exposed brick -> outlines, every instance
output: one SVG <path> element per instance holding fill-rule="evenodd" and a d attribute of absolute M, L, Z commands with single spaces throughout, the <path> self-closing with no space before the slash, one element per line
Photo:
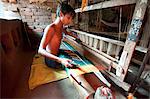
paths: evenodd
<path fill-rule="evenodd" d="M 22 19 L 25 19 L 25 16 L 21 16 Z"/>
<path fill-rule="evenodd" d="M 28 8 L 40 8 L 36 5 L 34 5 L 30 4 L 29 3 Z"/>
<path fill-rule="evenodd" d="M 34 3 L 30 4 L 29 1 L 30 0 L 18 0 L 19 8 L 22 18 L 23 22 L 27 22 L 28 26 L 35 31 L 38 32 L 42 33 L 46 26 L 50 24 L 52 21 L 51 16 L 51 12 L 52 8 L 56 8 L 58 6 L 53 5 L 55 6 L 51 5 L 53 6 L 48 6 L 51 4 L 45 3 L 40 4 L 38 3 Z"/>
<path fill-rule="evenodd" d="M 45 9 L 38 9 L 38 12 L 41 12 L 43 13 L 48 10 Z"/>
<path fill-rule="evenodd" d="M 26 12 L 23 14 L 28 15 L 32 16 L 33 14 L 33 12 L 24 11 Z"/>
<path fill-rule="evenodd" d="M 26 8 L 28 6 L 26 5 L 28 4 L 24 3 L 19 5 L 21 9 L 22 8 Z"/>
<path fill-rule="evenodd" d="M 27 9 L 25 8 L 20 8 L 19 10 L 22 12 L 23 12 Z"/>
<path fill-rule="evenodd" d="M 50 16 L 51 16 L 51 11 L 45 11 L 45 15 Z"/>
<path fill-rule="evenodd" d="M 25 19 L 26 22 L 34 22 L 34 19 Z"/>
<path fill-rule="evenodd" d="M 46 29 L 44 28 L 48 25 L 38 25 L 34 27 L 37 28 Z"/>
<path fill-rule="evenodd" d="M 44 25 L 48 25 L 52 23 L 53 22 L 45 22 Z"/>
<path fill-rule="evenodd" d="M 27 12 L 31 12 L 31 9 L 30 8 L 26 8 L 25 11 Z"/>
<path fill-rule="evenodd" d="M 40 25 L 40 22 L 34 22 L 33 24 L 34 26 L 39 25 Z"/>
<path fill-rule="evenodd" d="M 27 19 L 31 19 L 33 17 L 30 15 L 26 15 L 25 18 Z"/>
<path fill-rule="evenodd" d="M 49 20 L 49 17 L 47 16 L 43 16 L 39 17 L 39 20 Z"/>
<path fill-rule="evenodd" d="M 43 12 L 34 12 L 34 15 L 41 16 L 43 15 Z"/>
<path fill-rule="evenodd" d="M 40 6 L 40 9 L 47 9 L 49 7 L 47 6 Z"/>
<path fill-rule="evenodd" d="M 33 22 L 27 22 L 28 26 L 33 26 Z"/>
<path fill-rule="evenodd" d="M 31 12 L 36 12 L 38 10 L 35 8 L 30 9 L 33 11 Z"/>
<path fill-rule="evenodd" d="M 38 20 L 39 18 L 39 16 L 32 16 L 33 19 Z"/>

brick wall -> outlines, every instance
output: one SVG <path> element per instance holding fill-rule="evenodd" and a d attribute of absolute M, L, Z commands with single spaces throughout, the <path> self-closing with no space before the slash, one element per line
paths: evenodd
<path fill-rule="evenodd" d="M 9 0 L 2 0 L 2 2 L 0 2 L 0 8 L 1 6 L 0 13 L 0 18 L 5 19 L 10 19 L 8 20 L 15 19 L 20 19 L 20 14 L 21 16 L 22 21 L 27 23 L 28 27 L 32 29 L 35 32 L 41 33 L 44 32 L 45 27 L 51 23 L 53 22 L 51 21 L 55 19 L 54 18 L 56 12 L 57 4 L 57 0 L 47 0 L 43 3 L 35 2 L 37 3 L 33 2 L 35 3 L 30 3 L 30 1 L 39 1 L 37 0 L 17 0 L 17 2 L 15 3 L 11 3 L 7 1 Z M 19 13 L 18 11 L 17 9 L 19 9 Z"/>
<path fill-rule="evenodd" d="M 1 1 L 0 6 L 2 6 L 0 10 L 0 18 L 9 19 L 20 19 L 20 16 L 21 14 L 21 18 L 23 22 L 27 22 L 28 25 L 33 31 L 38 32 L 40 33 L 44 31 L 44 29 L 48 24 L 52 23 L 52 12 L 54 13 L 56 12 L 57 4 L 56 0 L 47 0 L 46 2 L 42 3 L 36 2 L 38 3 L 30 3 L 29 0 L 17 0 L 17 2 L 15 3 L 10 3 L 6 1 L 8 0 L 2 0 L 2 3 Z M 19 10 L 20 15 L 19 15 L 17 11 L 18 8 Z M 9 15 L 8 13 L 9 11 Z"/>
<path fill-rule="evenodd" d="M 52 10 L 56 9 L 57 5 L 54 1 L 54 3 L 50 2 L 47 1 L 47 2 L 41 4 L 39 3 L 29 3 L 29 0 L 20 0 L 16 3 L 18 4 L 19 11 L 21 15 L 22 20 L 23 22 L 27 22 L 28 26 L 36 32 L 41 33 L 43 32 L 45 27 L 52 22 L 52 20 L 51 16 Z"/>

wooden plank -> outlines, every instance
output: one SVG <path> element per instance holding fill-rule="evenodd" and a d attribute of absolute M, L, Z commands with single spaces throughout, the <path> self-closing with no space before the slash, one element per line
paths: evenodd
<path fill-rule="evenodd" d="M 119 77 L 120 77 L 123 82 L 124 80 L 124 79 L 127 73 L 130 62 L 134 51 L 136 46 L 136 42 L 138 41 L 138 37 L 140 32 L 139 31 L 141 27 L 144 16 L 147 6 L 147 4 L 148 0 L 138 0 L 136 4 L 132 20 L 130 29 L 129 30 L 128 36 L 126 41 L 125 44 L 123 51 L 123 52 L 127 52 L 127 56 L 123 63 L 125 63 L 124 66 L 119 67 L 122 68 L 123 71 Z M 122 53 L 121 58 L 123 55 Z"/>
<path fill-rule="evenodd" d="M 145 48 L 140 46 L 136 46 L 135 50 L 145 53 L 147 53 L 148 49 L 149 48 Z"/>
<path fill-rule="evenodd" d="M 82 34 L 83 42 L 87 41 L 85 40 L 85 36 L 86 35 Z"/>
<path fill-rule="evenodd" d="M 111 53 L 113 49 L 112 50 L 113 44 L 111 43 L 108 44 L 107 54 L 110 55 L 111 55 Z"/>
<path fill-rule="evenodd" d="M 149 27 L 150 25 L 150 3 L 147 8 L 147 16 L 146 14 L 147 18 L 145 19 L 147 19 L 145 24 L 143 28 L 143 33 L 141 38 L 140 43 L 139 45 L 146 48 L 149 46 L 150 38 L 150 31 L 149 33 L 150 29 Z M 149 2 L 150 2 L 150 1 L 149 0 Z"/>
<path fill-rule="evenodd" d="M 125 82 L 120 81 L 120 78 L 116 76 L 116 75 L 111 73 L 111 74 L 107 73 L 107 71 L 101 71 L 102 72 L 102 74 L 105 74 L 106 76 L 109 77 L 115 84 L 127 91 L 128 91 L 130 88 L 132 86 L 129 84 Z M 98 65 L 100 64 L 105 67 L 107 65 L 101 61 L 101 59 L 99 59 L 100 57 L 97 57 L 95 56 L 96 55 L 90 52 L 87 52 L 89 54 L 86 56 L 88 59 L 92 60 L 92 61 L 95 65 Z M 109 79 L 108 81 L 110 81 Z M 112 74 L 112 75 L 111 74 Z"/>
<path fill-rule="evenodd" d="M 109 42 L 104 42 L 103 45 L 103 52 L 107 53 L 108 45 Z"/>
<path fill-rule="evenodd" d="M 93 47 L 96 49 L 97 49 L 98 39 L 94 39 Z"/>
<path fill-rule="evenodd" d="M 121 33 L 121 26 L 122 28 L 121 24 L 122 14 L 122 6 L 119 7 L 120 11 L 119 22 L 119 33 L 118 38 L 120 41 Z"/>
<path fill-rule="evenodd" d="M 98 53 L 96 54 L 100 54 L 109 59 L 112 61 L 118 61 L 116 59 L 110 56 L 103 52 L 100 52 L 98 49 L 91 47 L 90 46 L 83 43 L 84 46 L 88 48 L 93 50 L 94 51 Z"/>
<path fill-rule="evenodd" d="M 143 64 L 142 63 L 142 62 L 134 58 L 132 58 L 131 61 L 139 65 Z"/>
<path fill-rule="evenodd" d="M 88 6 L 84 7 L 84 8 L 82 12 L 85 11 L 89 11 L 93 10 L 106 8 L 118 6 L 131 4 L 135 4 L 136 2 L 136 0 L 110 0 L 112 1 L 107 1 L 95 4 Z M 82 11 L 81 10 L 81 8 L 77 8 L 79 9 L 75 9 L 76 14 L 77 13 Z"/>
<path fill-rule="evenodd" d="M 106 58 L 106 57 L 102 55 L 90 48 L 86 46 L 83 46 L 83 48 L 87 50 L 95 56 L 104 62 L 109 66 L 111 65 L 113 68 L 116 68 L 118 64 L 114 62 L 108 58 Z M 106 55 L 107 55 L 107 54 L 106 53 Z"/>
<path fill-rule="evenodd" d="M 110 55 L 113 57 L 117 59 L 115 56 L 116 54 L 116 50 L 118 45 L 112 44 L 113 46 L 112 45 L 112 50 Z"/>
<path fill-rule="evenodd" d="M 81 38 L 84 43 L 84 38 L 83 34 L 81 34 Z"/>
<path fill-rule="evenodd" d="M 103 82 L 109 87 L 111 87 L 111 85 L 104 77 L 101 72 L 94 72 L 95 75 Z"/>
<path fill-rule="evenodd" d="M 89 38 L 86 34 L 85 36 L 85 42 L 88 46 L 89 42 L 89 41 L 88 38 Z"/>
<path fill-rule="evenodd" d="M 118 77 L 114 74 L 108 71 L 106 71 L 105 75 L 106 73 L 106 77 L 107 76 L 116 84 L 120 87 L 124 89 L 125 91 L 129 91 L 129 90 L 131 87 L 131 85 L 125 82 L 122 82 L 119 77 Z"/>
<path fill-rule="evenodd" d="M 73 76 L 69 76 L 70 79 L 78 91 L 80 96 L 82 96 L 79 98 L 85 99 L 91 95 L 95 93 L 94 89 L 91 87 L 89 83 L 85 80 L 84 75 L 81 75 L 77 76 L 73 77 L 75 76 L 71 77 Z M 81 84 L 82 85 L 79 84 L 80 82 Z"/>
<path fill-rule="evenodd" d="M 93 43 L 93 38 L 91 37 L 89 37 L 89 46 L 92 47 Z"/>
<path fill-rule="evenodd" d="M 77 30 L 73 29 L 70 29 L 71 31 L 85 35 L 89 36 L 90 37 L 96 38 L 97 39 L 102 40 L 106 42 L 110 42 L 117 45 L 124 46 L 124 42 L 116 40 L 103 37 L 94 35 L 93 34 L 89 34 L 89 33 Z"/>
<path fill-rule="evenodd" d="M 99 49 L 102 53 L 103 45 L 103 40 L 100 40 L 99 47 Z"/>
<path fill-rule="evenodd" d="M 132 87 L 133 90 L 132 91 L 134 91 L 136 87 L 137 88 L 137 85 L 140 80 L 141 76 L 144 76 L 143 74 L 145 73 L 143 71 L 144 71 L 144 69 L 146 69 L 146 66 L 150 58 L 150 46 L 148 47 L 148 50 L 145 56 L 144 57 L 142 64 L 141 65 L 137 75 L 136 75 L 137 77 L 134 82 Z M 147 75 L 148 76 L 149 73 L 147 73 L 145 76 Z M 143 79 L 146 78 L 146 77 L 143 78 Z M 139 86 L 140 86 L 140 83 Z M 149 65 L 150 66 L 150 65 Z M 148 79 L 148 78 L 147 79 Z"/>
<path fill-rule="evenodd" d="M 109 87 L 112 85 L 107 81 L 99 71 L 99 69 L 95 67 L 94 65 L 88 62 L 87 62 L 87 59 L 85 63 L 85 60 L 83 58 L 80 58 L 80 56 L 79 55 L 75 53 L 76 56 L 79 58 L 80 61 L 79 65 L 81 65 L 82 62 L 82 66 L 79 67 L 75 69 L 68 69 L 67 67 L 66 70 L 67 70 L 67 73 L 71 74 L 72 76 L 74 76 L 73 78 L 74 78 L 75 82 L 78 82 L 80 80 L 80 82 L 83 82 L 84 85 L 82 85 L 82 88 L 83 86 L 87 89 L 88 89 L 88 85 L 84 86 L 86 84 L 86 81 L 84 81 L 84 82 L 82 80 L 84 80 L 83 78 L 82 80 L 79 79 L 78 81 L 75 80 L 79 76 L 81 76 L 81 74 L 88 73 L 88 72 L 94 72 L 95 75 L 101 80 L 101 81 Z M 66 46 L 66 47 L 68 50 L 71 50 L 72 48 L 69 48 L 69 46 L 68 45 L 66 45 L 63 42 L 64 46 Z M 87 90 L 82 90 L 85 91 L 84 93 L 88 93 L 86 92 Z M 84 96 L 89 96 L 90 94 L 88 94 Z M 74 53 L 74 50 L 72 50 L 72 53 Z M 81 77 L 80 77 L 81 78 Z M 79 84 L 79 83 L 78 83 Z M 89 86 L 90 87 L 90 86 Z M 91 88 L 90 89 L 91 89 Z"/>

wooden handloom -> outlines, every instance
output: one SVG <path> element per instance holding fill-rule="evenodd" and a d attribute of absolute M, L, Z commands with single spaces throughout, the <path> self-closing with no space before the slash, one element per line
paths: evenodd
<path fill-rule="evenodd" d="M 100 80 L 109 87 L 111 87 L 111 85 L 103 76 L 100 71 L 105 69 L 103 68 L 98 68 L 96 67 L 88 60 L 77 51 L 64 40 L 61 45 L 60 48 L 62 51 L 60 55 L 58 56 L 62 58 L 67 58 L 72 60 L 76 66 L 75 68 L 66 68 L 65 66 L 65 69 L 69 77 L 79 91 L 79 92 L 83 98 L 87 98 L 88 97 L 94 93 L 95 93 L 95 91 L 85 79 L 83 74 L 93 72 L 98 79 Z"/>
<path fill-rule="evenodd" d="M 136 41 L 137 43 L 140 27 L 141 27 L 145 12 L 147 5 L 148 0 L 114 0 L 116 1 L 112 0 L 111 1 L 107 1 L 91 5 L 85 7 L 83 11 L 79 8 L 75 10 L 76 13 L 93 10 L 106 8 L 119 6 L 132 4 L 136 4 L 132 20 L 128 35 L 125 44 L 124 42 L 111 39 L 93 35 L 94 34 L 89 34 L 86 32 L 81 31 L 73 29 L 69 29 L 72 31 L 77 33 L 80 38 L 82 42 L 82 45 L 75 43 L 73 38 L 68 36 L 66 37 L 66 41 L 73 46 L 78 49 L 80 49 L 80 52 L 86 56 L 83 52 L 87 51 L 90 53 L 92 53 L 93 57 L 97 57 L 98 58 L 106 64 L 103 65 L 108 66 L 107 69 L 109 69 L 105 71 L 105 74 L 114 82 L 120 87 L 127 91 L 131 88 L 131 85 L 127 83 L 124 81 L 128 70 L 129 64 L 131 60 L 134 50 L 140 50 L 140 47 L 136 46 Z M 119 53 L 122 48 L 123 50 L 123 51 L 119 60 Z M 116 74 L 111 72 L 111 70 L 112 68 L 116 70 Z M 144 49 L 144 52 L 147 52 L 147 49 Z"/>

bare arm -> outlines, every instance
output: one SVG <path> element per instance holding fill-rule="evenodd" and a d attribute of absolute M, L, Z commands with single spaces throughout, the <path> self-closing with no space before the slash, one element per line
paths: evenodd
<path fill-rule="evenodd" d="M 51 26 L 47 26 L 45 30 L 44 29 L 44 34 L 40 43 L 39 50 L 38 48 L 38 53 L 42 54 L 44 56 L 56 61 L 60 63 L 60 58 L 52 54 L 46 50 L 46 47 L 51 39 L 52 39 L 54 32 L 54 28 Z"/>
<path fill-rule="evenodd" d="M 52 54 L 46 50 L 46 47 L 51 39 L 52 39 L 54 32 L 54 28 L 50 26 L 46 27 L 46 28 L 44 32 L 44 35 L 43 36 L 39 47 L 38 52 L 39 53 L 44 56 L 50 59 L 58 62 L 62 64 L 66 67 L 72 67 L 71 63 L 70 65 L 71 60 L 67 59 L 63 59 L 56 56 Z"/>

